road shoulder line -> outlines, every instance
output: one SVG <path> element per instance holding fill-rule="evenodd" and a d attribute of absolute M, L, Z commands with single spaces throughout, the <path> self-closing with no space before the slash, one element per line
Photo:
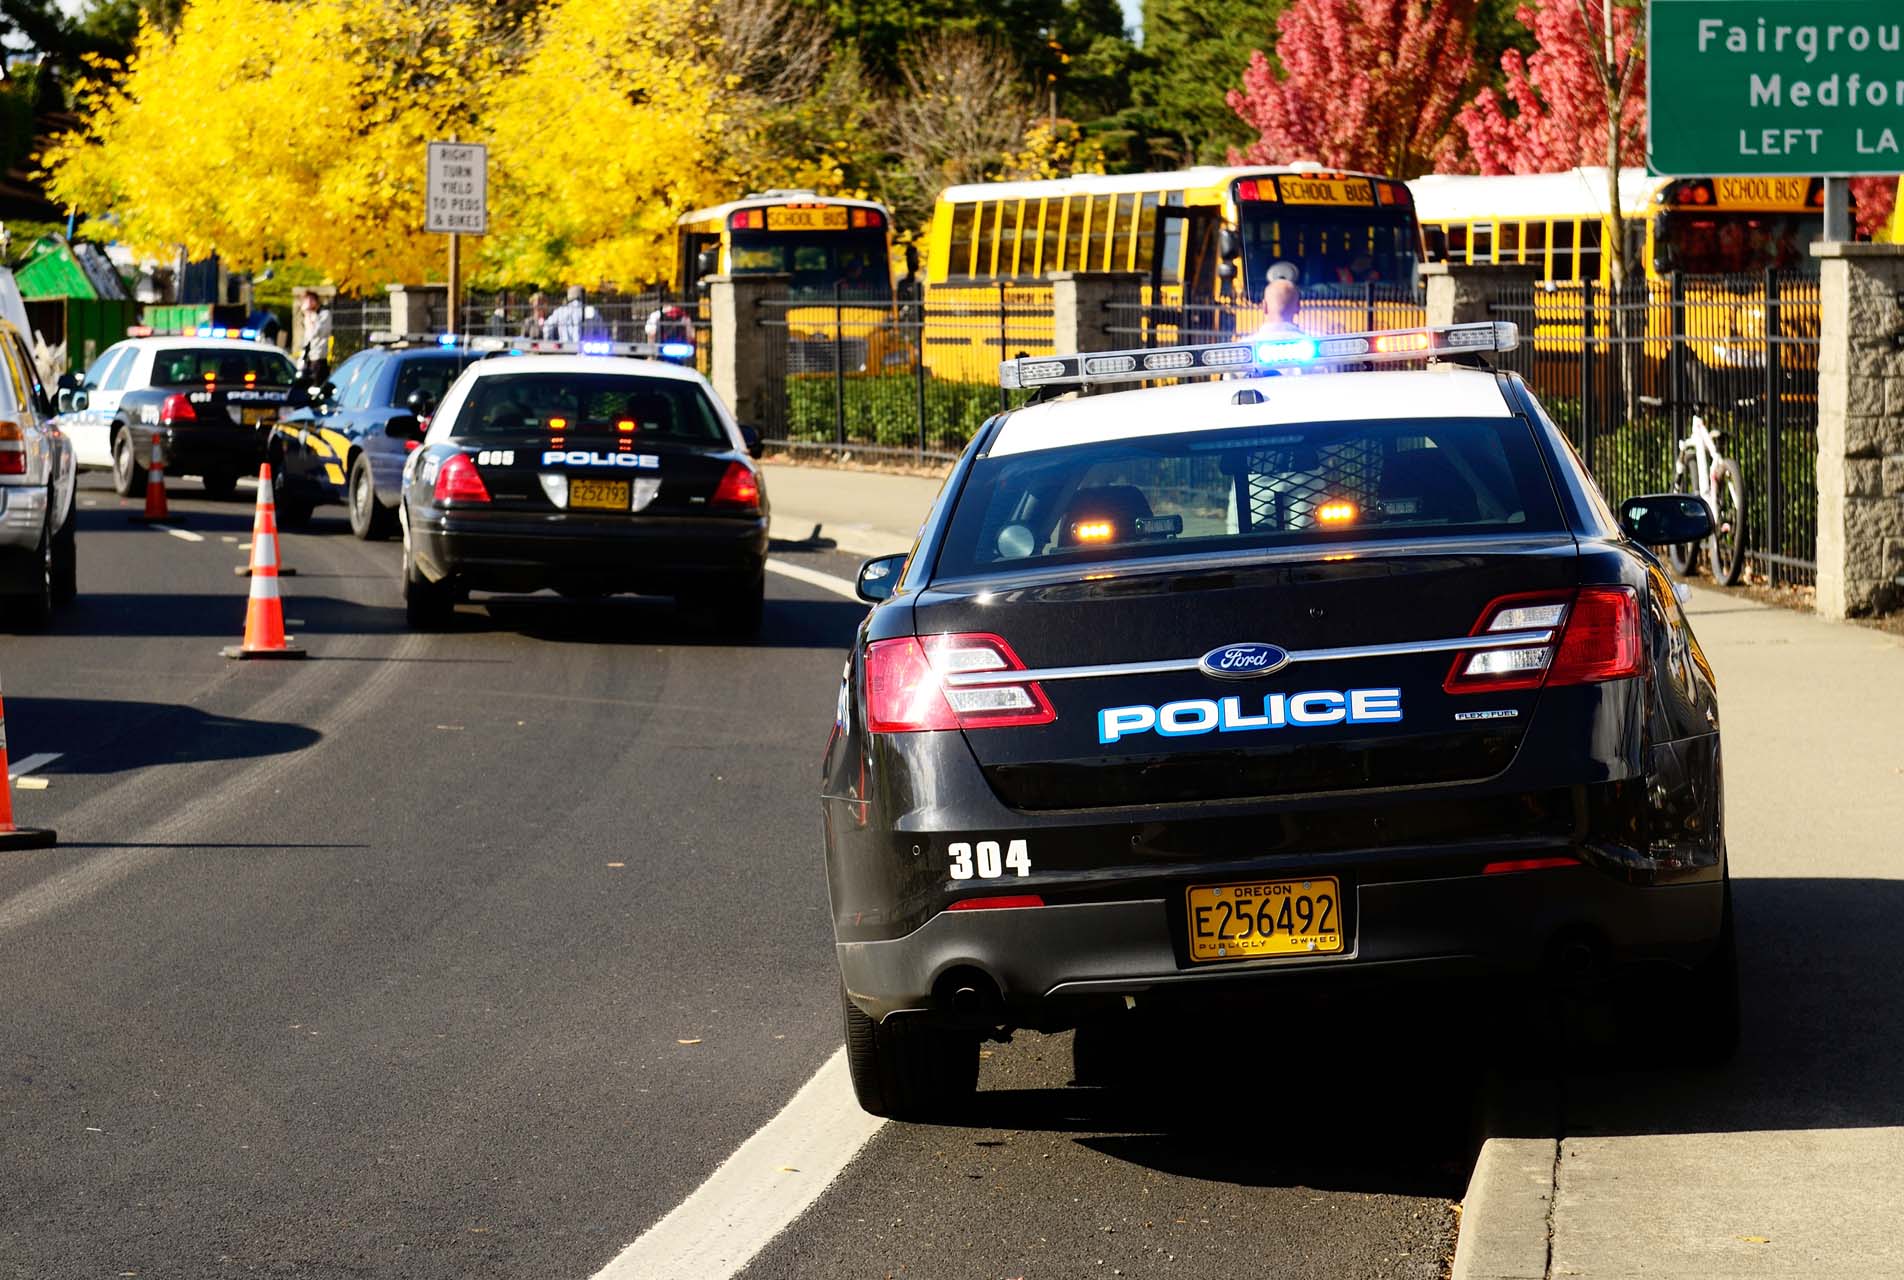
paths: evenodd
<path fill-rule="evenodd" d="M 843 578 L 785 561 L 769 558 L 765 563 L 765 568 L 769 571 L 828 591 L 853 601 L 860 602 L 855 584 Z"/>
<path fill-rule="evenodd" d="M 862 1111 L 854 1100 L 843 1048 L 833 1054 L 775 1117 L 749 1138 L 690 1195 L 595 1274 L 594 1280 L 727 1280 L 743 1269 L 772 1239 L 801 1216 L 885 1122 Z"/>
<path fill-rule="evenodd" d="M 1484 1142 L 1463 1200 L 1457 1246 L 1451 1273 L 1452 1280 L 1547 1280 L 1550 1257 L 1550 1227 L 1559 1143 L 1553 1138 L 1496 1138 Z"/>

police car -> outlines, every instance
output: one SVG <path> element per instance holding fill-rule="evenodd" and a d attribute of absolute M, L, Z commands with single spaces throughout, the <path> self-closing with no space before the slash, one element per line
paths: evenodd
<path fill-rule="evenodd" d="M 665 593 L 708 615 L 723 634 L 745 638 L 760 627 L 769 511 L 761 474 L 751 458 L 759 437 L 737 423 L 703 376 L 671 362 L 668 345 L 518 343 L 469 367 L 450 388 L 404 470 L 400 514 L 404 543 L 402 582 L 409 622 L 416 627 L 440 626 L 467 591 L 530 592 L 545 588 L 584 598 L 619 592 Z"/>
<path fill-rule="evenodd" d="M 1736 993 L 1714 678 L 1651 547 L 1706 537 L 1712 516 L 1698 497 L 1658 494 L 1610 510 L 1565 438 L 1518 377 L 1486 368 L 1486 353 L 1513 348 L 1513 325 L 1478 325 L 1011 360 L 1004 384 L 1037 391 L 1033 404 L 987 421 L 950 476 L 911 553 L 867 562 L 859 590 L 873 604 L 847 666 L 823 774 L 825 850 L 852 1078 L 862 1106 L 879 1115 L 931 1118 L 970 1099 L 982 1036 L 1077 1027 L 1081 1059 L 1110 1019 L 1179 1018 L 1170 1043 L 1217 1056 L 1235 1025 L 1304 1044 L 1298 997 L 1340 982 L 1478 973 L 1552 980 L 1645 975 L 1625 1005 L 1668 1027 L 1649 1053 L 1722 1054 L 1736 1033 Z M 1177 384 L 1076 396 L 1101 384 L 1162 378 Z"/>

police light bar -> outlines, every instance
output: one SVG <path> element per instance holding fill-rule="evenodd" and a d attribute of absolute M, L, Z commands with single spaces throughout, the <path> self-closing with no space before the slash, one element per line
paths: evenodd
<path fill-rule="evenodd" d="M 475 338 L 469 341 L 473 349 L 498 354 L 576 354 L 592 356 L 617 356 L 646 359 L 658 359 L 678 363 L 692 360 L 697 352 L 692 342 L 641 343 L 591 339 L 574 342 L 540 339 Z"/>
<path fill-rule="evenodd" d="M 458 345 L 465 340 L 453 333 L 397 333 L 386 331 L 372 331 L 366 340 L 371 346 L 434 345 L 448 348 Z"/>
<path fill-rule="evenodd" d="M 1036 357 L 1022 356 L 1000 364 L 1000 385 L 1008 390 L 1053 386 L 1081 386 L 1162 379 L 1276 372 L 1294 368 L 1323 371 L 1340 364 L 1398 363 L 1513 351 L 1518 343 L 1517 326 L 1510 322 L 1479 322 L 1447 326 L 1320 335 L 1280 333 L 1234 342 Z"/>
<path fill-rule="evenodd" d="M 201 338 L 216 338 L 254 340 L 258 339 L 258 331 L 254 328 L 243 328 L 208 325 L 201 325 L 196 328 L 194 336 Z"/>

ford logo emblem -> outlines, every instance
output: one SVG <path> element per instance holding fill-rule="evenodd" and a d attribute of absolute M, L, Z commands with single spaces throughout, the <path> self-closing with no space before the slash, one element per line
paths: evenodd
<path fill-rule="evenodd" d="M 1290 654 L 1279 646 L 1256 642 L 1244 642 L 1221 646 L 1204 654 L 1198 661 L 1199 669 L 1213 677 L 1225 679 L 1243 679 L 1270 675 L 1283 669 L 1290 662 Z"/>

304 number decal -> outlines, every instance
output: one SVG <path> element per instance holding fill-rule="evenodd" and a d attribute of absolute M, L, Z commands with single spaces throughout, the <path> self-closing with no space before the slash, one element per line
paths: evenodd
<path fill-rule="evenodd" d="M 1027 840 L 1014 838 L 1002 846 L 1000 841 L 954 842 L 948 844 L 949 873 L 953 880 L 994 879 L 1004 877 L 1008 871 L 1019 877 L 1029 876 L 1031 868 Z"/>

